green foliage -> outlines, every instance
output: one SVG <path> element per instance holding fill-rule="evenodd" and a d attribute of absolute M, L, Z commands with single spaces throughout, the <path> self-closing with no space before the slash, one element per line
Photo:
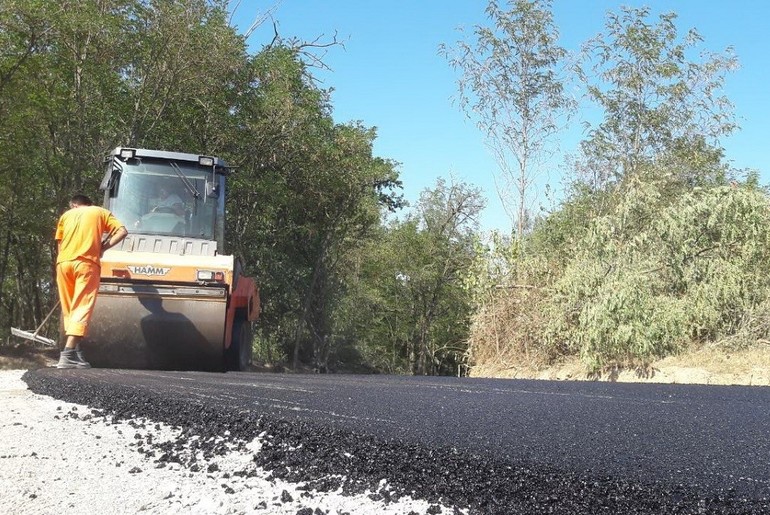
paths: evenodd
<path fill-rule="evenodd" d="M 732 117 L 732 105 L 721 92 L 725 74 L 737 67 L 737 61 L 729 48 L 724 54 L 692 54 L 702 39 L 695 29 L 680 35 L 675 23 L 676 13 L 661 14 L 656 21 L 650 21 L 650 8 L 621 7 L 619 13 L 608 12 L 605 31 L 584 45 L 585 60 L 576 68 L 587 89 L 587 95 L 603 112 L 602 122 L 590 128 L 589 137 L 581 143 L 584 159 L 594 162 L 592 169 L 604 168 L 594 185 L 600 187 L 608 181 L 636 172 L 640 166 L 677 147 L 701 146 L 703 140 L 711 147 L 723 136 L 730 134 L 736 127 Z"/>
<path fill-rule="evenodd" d="M 255 337 L 252 348 L 252 358 L 254 363 L 262 364 L 268 366 L 273 366 L 279 364 L 289 362 L 288 357 L 282 348 L 281 342 L 278 339 L 276 334 L 260 326 L 260 331 Z"/>
<path fill-rule="evenodd" d="M 595 369 L 614 363 L 627 364 L 643 363 L 650 359 L 676 352 L 684 342 L 684 324 L 682 308 L 678 299 L 661 294 L 661 285 L 655 283 L 655 277 L 650 277 L 642 262 L 641 267 L 615 272 L 601 276 L 588 274 L 589 282 L 585 282 L 584 269 L 568 269 L 562 282 L 557 283 L 556 288 L 572 288 L 565 292 L 566 305 L 578 311 L 570 313 L 573 318 L 566 327 L 569 336 L 569 348 L 574 349 L 588 365 Z M 550 339 L 559 338 L 556 328 L 548 327 Z M 550 313 L 564 305 L 551 307 Z M 560 327 L 562 335 L 565 327 Z"/>
<path fill-rule="evenodd" d="M 628 178 L 622 185 L 616 204 L 611 212 L 592 221 L 586 231 L 571 243 L 572 257 L 565 261 L 549 259 L 547 245 L 523 263 L 522 267 L 531 267 L 531 260 L 553 264 L 547 275 L 526 274 L 544 293 L 535 303 L 521 304 L 525 310 L 542 313 L 542 323 L 533 339 L 545 361 L 569 354 L 580 355 L 586 364 L 597 370 L 613 364 L 639 364 L 683 350 L 687 345 L 725 342 L 731 346 L 744 345 L 768 337 L 767 310 L 770 286 L 766 271 L 770 263 L 770 202 L 764 192 L 744 185 L 698 187 L 673 198 L 667 193 L 673 184 L 659 179 L 666 174 L 651 169 L 647 175 Z M 524 294 L 516 291 L 512 296 L 522 298 Z"/>
<path fill-rule="evenodd" d="M 326 95 L 307 80 L 307 71 L 291 48 L 268 48 L 250 61 L 249 83 L 253 84 L 236 113 L 242 133 L 232 151 L 240 170 L 232 185 L 233 208 L 228 213 L 236 252 L 246 257 L 248 263 L 260 263 L 254 270 L 266 299 L 263 324 L 282 344 L 282 350 L 296 364 L 301 361 L 322 369 L 328 368 L 338 343 L 330 314 L 342 294 L 338 277 L 341 264 L 379 222 L 379 206 L 397 206 L 399 202 L 394 192 L 399 186 L 394 164 L 371 155 L 376 132 L 357 124 L 335 124 L 331 118 Z"/>
<path fill-rule="evenodd" d="M 375 368 L 389 372 L 427 374 L 463 374 L 469 324 L 470 298 L 463 285 L 467 270 L 471 267 L 476 219 L 484 203 L 477 190 L 464 184 L 448 184 L 440 179 L 435 188 L 424 192 L 418 203 L 406 219 L 381 228 L 377 236 L 361 249 L 350 263 L 346 283 L 347 293 L 345 301 L 335 313 L 342 327 L 348 328 L 348 337 L 357 336 L 362 359 Z"/>

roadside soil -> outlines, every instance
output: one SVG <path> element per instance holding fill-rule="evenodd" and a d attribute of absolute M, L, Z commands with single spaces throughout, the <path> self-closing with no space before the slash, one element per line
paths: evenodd
<path fill-rule="evenodd" d="M 40 347 L 33 343 L 28 343 L 0 343 L 0 370 L 27 370 L 55 366 L 58 360 L 59 350 L 55 348 L 44 347 Z"/>
<path fill-rule="evenodd" d="M 584 380 L 647 383 L 727 385 L 770 386 L 770 346 L 760 346 L 755 348 L 727 353 L 719 349 L 707 348 L 697 349 L 656 361 L 643 369 L 625 369 L 617 368 L 606 370 L 599 374 L 592 374 L 577 357 L 549 367 L 534 367 L 518 364 L 502 364 L 473 367 L 471 377 L 486 377 L 555 380 Z"/>

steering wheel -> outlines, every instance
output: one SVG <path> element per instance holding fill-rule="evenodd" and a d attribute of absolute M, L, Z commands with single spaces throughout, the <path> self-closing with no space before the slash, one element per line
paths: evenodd
<path fill-rule="evenodd" d="M 176 214 L 176 211 L 171 207 L 161 206 L 157 206 L 151 210 L 154 213 L 159 213 Z"/>

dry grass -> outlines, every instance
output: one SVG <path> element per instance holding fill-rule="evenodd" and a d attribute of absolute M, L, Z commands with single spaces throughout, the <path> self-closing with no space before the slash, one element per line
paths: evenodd
<path fill-rule="evenodd" d="M 503 368 L 523 367 L 536 369 L 540 364 L 549 362 L 550 358 L 536 342 L 537 328 L 544 324 L 539 311 L 530 307 L 540 301 L 540 292 L 533 289 L 517 289 L 506 295 L 496 295 L 474 315 L 472 326 L 470 345 L 472 361 L 476 363 L 494 363 Z"/>

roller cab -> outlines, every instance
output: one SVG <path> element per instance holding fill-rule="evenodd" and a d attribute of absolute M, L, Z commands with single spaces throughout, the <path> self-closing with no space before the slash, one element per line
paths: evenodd
<path fill-rule="evenodd" d="M 223 254 L 224 231 L 225 182 L 230 169 L 220 158 L 143 149 L 116 148 L 108 157 L 102 188 L 105 192 L 104 204 L 128 229 L 129 235 L 120 245 L 105 252 L 102 261 L 100 290 L 87 337 L 83 339 L 82 348 L 87 360 L 96 367 L 177 370 L 245 370 L 250 363 L 252 338 L 251 327 L 259 312 L 258 290 L 252 279 L 243 275 L 241 262 L 235 256 Z"/>

